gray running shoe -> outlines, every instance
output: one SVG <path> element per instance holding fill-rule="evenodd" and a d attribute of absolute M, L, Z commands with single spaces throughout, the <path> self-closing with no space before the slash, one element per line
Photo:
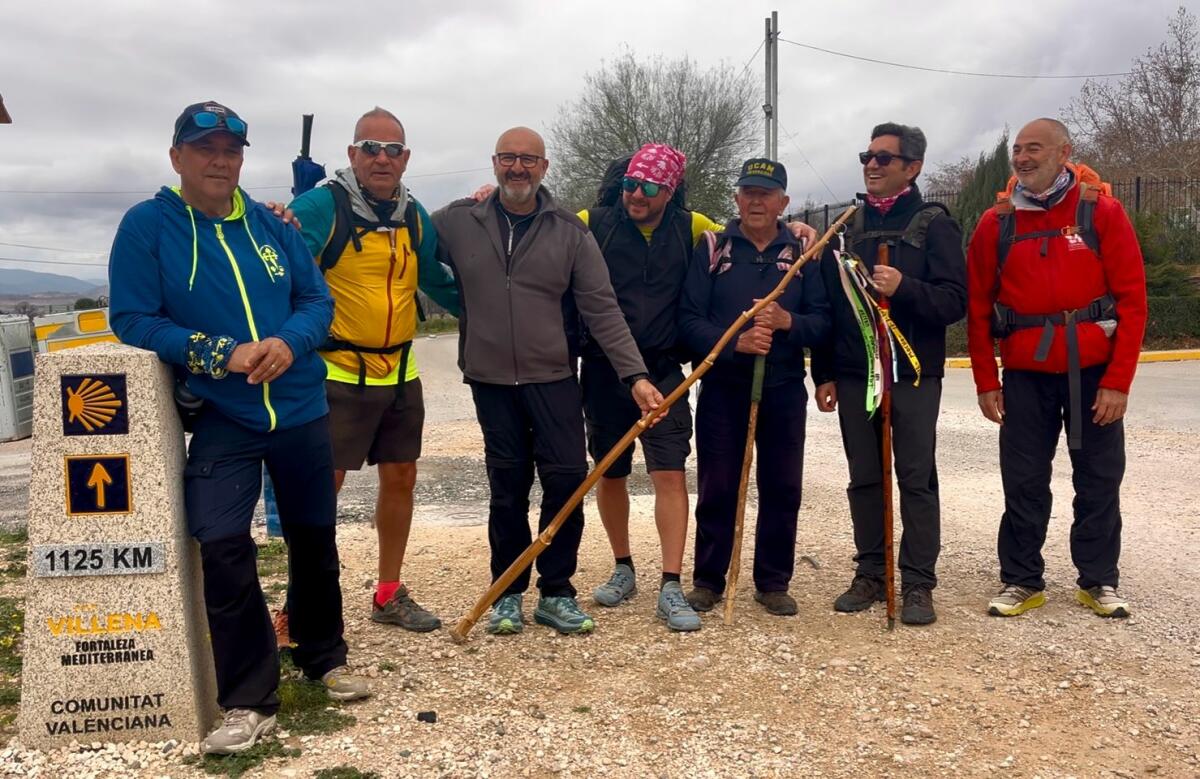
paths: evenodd
<path fill-rule="evenodd" d="M 656 612 L 657 618 L 665 620 L 668 628 L 675 631 L 693 631 L 701 629 L 701 619 L 684 596 L 680 583 L 668 580 L 663 586 L 659 594 Z"/>
<path fill-rule="evenodd" d="M 222 723 L 203 740 L 201 747 L 203 754 L 226 755 L 242 752 L 254 746 L 261 737 L 273 731 L 276 725 L 276 717 L 248 709 L 235 709 L 225 711 Z"/>
<path fill-rule="evenodd" d="M 1100 616 L 1118 618 L 1127 618 L 1130 614 L 1129 603 L 1118 593 L 1115 587 L 1107 585 L 1100 585 L 1085 589 L 1079 589 L 1076 595 L 1077 602 L 1088 607 Z"/>
<path fill-rule="evenodd" d="M 627 564 L 616 564 L 610 579 L 605 583 L 595 588 L 593 592 L 593 598 L 598 605 L 609 607 L 614 607 L 633 597 L 637 592 L 634 570 Z"/>
<path fill-rule="evenodd" d="M 496 601 L 491 611 L 487 628 L 487 632 L 494 635 L 516 634 L 522 632 L 524 624 L 522 613 L 522 601 L 524 597 L 520 594 L 511 593 L 502 596 Z"/>
<path fill-rule="evenodd" d="M 1029 610 L 1043 606 L 1047 600 L 1044 591 L 1011 584 L 1005 584 L 1001 591 L 988 602 L 988 613 L 993 616 L 1002 616 L 1007 617 L 1019 615 Z"/>
<path fill-rule="evenodd" d="M 594 622 L 592 618 L 581 611 L 575 598 L 564 596 L 542 596 L 539 601 L 533 617 L 538 624 L 549 626 L 563 634 L 587 633 L 594 630 Z"/>
<path fill-rule="evenodd" d="M 383 606 L 379 606 L 372 595 L 372 606 L 371 619 L 376 623 L 393 624 L 414 632 L 429 632 L 440 628 L 442 623 L 439 618 L 416 603 L 411 597 L 405 585 L 401 585 L 394 594 Z"/>
<path fill-rule="evenodd" d="M 328 671 L 321 677 L 321 681 L 325 686 L 328 697 L 338 701 L 351 701 L 365 698 L 370 695 L 370 689 L 366 680 L 353 674 L 348 666 L 343 665 Z"/>

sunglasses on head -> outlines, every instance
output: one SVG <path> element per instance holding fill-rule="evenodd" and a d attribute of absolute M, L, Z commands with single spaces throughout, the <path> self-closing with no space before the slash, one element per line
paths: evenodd
<path fill-rule="evenodd" d="M 398 142 L 388 142 L 373 140 L 363 140 L 352 143 L 352 145 L 360 150 L 365 154 L 371 157 L 375 157 L 383 150 L 389 158 L 397 158 L 401 156 L 406 148 L 405 144 Z"/>
<path fill-rule="evenodd" d="M 247 124 L 239 118 L 220 114 L 208 111 L 203 111 L 191 116 L 191 122 L 196 126 L 203 129 L 222 127 L 241 138 L 245 138 L 247 133 Z"/>
<path fill-rule="evenodd" d="M 858 154 L 860 162 L 863 166 L 868 165 L 873 158 L 876 162 L 879 167 L 886 167 L 895 159 L 899 159 L 906 162 L 914 160 L 912 158 L 884 151 L 878 152 L 865 151 Z"/>
<path fill-rule="evenodd" d="M 644 195 L 649 198 L 653 198 L 658 195 L 663 186 L 659 184 L 639 179 L 628 177 L 624 177 L 622 183 L 622 188 L 624 191 L 632 194 L 640 187 Z"/>

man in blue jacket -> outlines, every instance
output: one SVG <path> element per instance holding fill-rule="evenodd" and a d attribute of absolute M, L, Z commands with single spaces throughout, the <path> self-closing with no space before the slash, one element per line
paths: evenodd
<path fill-rule="evenodd" d="M 686 597 L 695 610 L 707 613 L 722 599 L 732 552 L 736 506 L 746 435 L 755 358 L 764 355 L 766 368 L 756 434 L 758 506 L 753 574 L 757 599 L 771 615 L 796 615 L 798 606 L 787 590 L 794 570 L 796 528 L 800 505 L 807 401 L 803 348 L 822 345 L 830 334 L 830 308 L 818 269 L 805 266 L 779 299 L 765 307 L 719 355 L 701 385 L 696 418 L 697 492 L 694 588 Z M 798 242 L 780 219 L 788 203 L 786 170 L 782 164 L 765 158 L 745 161 L 735 195 L 740 218 L 731 221 L 712 249 L 702 241 L 693 254 L 679 306 L 679 327 L 681 340 L 696 356 L 705 356 L 739 315 L 777 286 L 799 254 Z"/>
<path fill-rule="evenodd" d="M 153 351 L 187 377 L 185 388 L 204 402 L 194 426 L 184 477 L 188 529 L 200 544 L 205 600 L 224 721 L 202 742 L 205 753 L 227 754 L 246 750 L 275 726 L 279 665 L 274 632 L 258 580 L 250 525 L 265 463 L 274 482 L 293 569 L 306 572 L 290 585 L 298 608 L 291 616 L 294 661 L 310 678 L 322 680 L 331 698 L 348 701 L 369 695 L 368 687 L 347 669 L 335 531 L 335 497 L 324 385 L 325 367 L 315 351 L 327 336 L 334 304 L 299 232 L 281 222 L 237 187 L 248 127 L 234 111 L 210 101 L 188 106 L 176 121 L 170 157 L 181 183 L 130 209 L 121 222 L 109 260 L 112 328 L 123 342 Z"/>

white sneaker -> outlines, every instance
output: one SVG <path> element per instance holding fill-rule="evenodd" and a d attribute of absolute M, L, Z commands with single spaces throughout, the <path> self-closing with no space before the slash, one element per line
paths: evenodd
<path fill-rule="evenodd" d="M 225 712 L 222 724 L 210 733 L 202 742 L 201 749 L 206 754 L 228 755 L 244 751 L 254 746 L 260 738 L 274 730 L 276 723 L 276 717 L 248 709 L 230 709 Z"/>

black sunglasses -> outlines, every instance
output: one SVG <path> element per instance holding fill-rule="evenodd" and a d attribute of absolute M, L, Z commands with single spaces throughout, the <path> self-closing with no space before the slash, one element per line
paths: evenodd
<path fill-rule="evenodd" d="M 509 153 L 498 153 L 493 156 L 494 161 L 498 162 L 502 167 L 511 167 L 516 164 L 518 160 L 523 168 L 530 169 L 534 168 L 543 157 L 537 155 Z"/>
<path fill-rule="evenodd" d="M 868 165 L 873 158 L 879 167 L 886 167 L 895 159 L 899 159 L 906 162 L 913 161 L 913 158 L 884 151 L 878 152 L 864 151 L 866 152 L 860 152 L 858 156 L 861 164 L 864 166 Z"/>
<path fill-rule="evenodd" d="M 365 154 L 371 157 L 375 157 L 383 150 L 389 158 L 397 158 L 402 155 L 406 148 L 404 144 L 399 142 L 387 142 L 372 140 L 361 140 L 353 143 L 353 146 L 359 149 Z"/>
<path fill-rule="evenodd" d="M 648 198 L 653 198 L 658 195 L 662 187 L 662 185 L 656 183 L 629 177 L 624 177 L 622 181 L 622 189 L 626 192 L 633 194 L 640 186 L 644 195 Z"/>

